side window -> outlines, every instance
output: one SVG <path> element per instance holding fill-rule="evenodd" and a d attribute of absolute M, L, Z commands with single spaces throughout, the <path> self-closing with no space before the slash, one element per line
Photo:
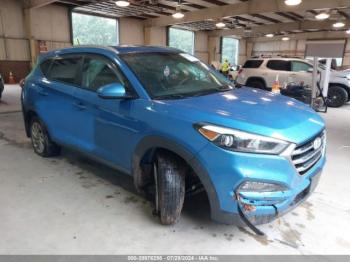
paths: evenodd
<path fill-rule="evenodd" d="M 115 83 L 119 83 L 125 86 L 128 91 L 129 86 L 128 82 L 119 70 L 117 70 L 107 58 L 96 56 L 86 56 L 84 60 L 83 71 L 83 77 L 82 86 L 85 88 L 93 91 L 97 91 L 101 87 L 110 84 Z"/>
<path fill-rule="evenodd" d="M 259 68 L 263 62 L 263 60 L 247 60 L 243 66 L 243 68 Z"/>
<path fill-rule="evenodd" d="M 292 71 L 295 72 L 308 72 L 312 67 L 312 66 L 306 63 L 298 61 L 292 61 Z"/>
<path fill-rule="evenodd" d="M 269 60 L 266 66 L 270 69 L 280 71 L 290 71 L 290 61 L 280 60 Z"/>
<path fill-rule="evenodd" d="M 40 69 L 45 77 L 48 77 L 48 74 L 52 60 L 50 59 L 43 61 L 40 65 Z"/>
<path fill-rule="evenodd" d="M 69 84 L 79 84 L 79 77 L 80 69 L 82 58 L 80 57 L 68 57 L 66 58 L 57 58 L 53 60 L 48 76 L 50 79 Z"/>

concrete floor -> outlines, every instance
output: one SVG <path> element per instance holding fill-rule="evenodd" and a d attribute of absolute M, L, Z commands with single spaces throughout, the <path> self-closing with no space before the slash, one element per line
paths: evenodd
<path fill-rule="evenodd" d="M 7 85 L 3 101 L 0 105 L 0 254 L 186 254 L 350 254 L 350 189 L 350 175 L 348 165 L 350 161 L 350 105 L 337 109 L 330 109 L 328 114 L 321 114 L 326 120 L 328 128 L 328 162 L 318 188 L 308 201 L 290 213 L 272 223 L 260 227 L 268 237 L 257 237 L 247 229 L 218 224 L 210 220 L 208 203 L 204 196 L 200 195 L 186 201 L 181 221 L 174 226 L 162 226 L 152 214 L 152 205 L 134 192 L 132 178 L 65 150 L 60 157 L 44 159 L 34 154 L 30 144 L 24 133 L 21 112 L 14 112 L 19 109 L 19 87 Z"/>

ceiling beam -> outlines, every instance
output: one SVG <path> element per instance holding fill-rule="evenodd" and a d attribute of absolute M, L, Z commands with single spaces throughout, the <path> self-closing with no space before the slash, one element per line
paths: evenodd
<path fill-rule="evenodd" d="M 221 6 L 227 5 L 227 3 L 216 0 L 203 0 L 201 1 L 216 5 Z"/>
<path fill-rule="evenodd" d="M 209 19 L 219 19 L 223 17 L 229 17 L 246 14 L 249 15 L 265 13 L 284 12 L 302 12 L 315 9 L 329 9 L 340 8 L 350 6 L 350 0 L 339 0 L 335 1 L 325 0 L 311 0 L 303 1 L 300 5 L 291 7 L 284 4 L 283 0 L 252 0 L 250 1 L 227 5 L 212 7 L 200 10 L 190 12 L 182 19 L 176 20 L 169 16 L 167 17 L 161 17 L 153 19 L 149 19 L 145 21 L 146 26 L 165 26 L 190 22 L 201 21 Z"/>
<path fill-rule="evenodd" d="M 297 21 L 300 20 L 291 15 L 287 13 L 280 12 L 276 12 L 276 14 L 282 17 L 289 19 L 293 21 Z"/>
<path fill-rule="evenodd" d="M 317 32 L 297 33 L 289 35 L 291 41 L 292 40 L 310 40 L 323 39 L 321 40 L 328 39 L 344 39 L 348 38 L 348 34 L 347 36 L 344 31 L 320 31 L 322 32 Z M 279 36 L 271 39 L 264 37 L 251 38 L 250 37 L 249 42 L 266 42 L 277 41 L 281 41 L 281 40 L 283 36 Z"/>
<path fill-rule="evenodd" d="M 26 1 L 26 3 L 27 7 L 32 9 L 37 8 L 43 7 L 47 5 L 52 4 L 56 2 L 58 2 L 58 0 L 30 0 Z"/>
<path fill-rule="evenodd" d="M 252 30 L 251 35 L 266 34 L 272 33 L 276 34 L 277 33 L 290 31 L 297 30 L 304 30 L 317 29 L 330 30 L 334 29 L 332 26 L 335 21 L 311 21 L 307 21 L 295 22 L 284 23 L 272 24 L 259 26 L 255 26 L 251 28 Z M 210 36 L 225 36 L 236 35 L 240 36 L 244 35 L 244 29 L 240 29 L 236 29 L 226 30 L 215 30 L 209 33 Z M 350 25 L 350 19 L 348 19 L 343 21 L 346 25 L 347 29 Z"/>
<path fill-rule="evenodd" d="M 267 16 L 259 14 L 252 14 L 252 16 L 272 23 L 281 23 L 281 21 Z"/>

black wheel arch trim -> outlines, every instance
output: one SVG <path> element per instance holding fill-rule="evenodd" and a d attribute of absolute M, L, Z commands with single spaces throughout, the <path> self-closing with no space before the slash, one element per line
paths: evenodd
<path fill-rule="evenodd" d="M 142 171 L 140 167 L 141 160 L 146 153 L 153 148 L 159 148 L 168 150 L 174 153 L 183 158 L 196 174 L 205 188 L 210 203 L 211 215 L 212 219 L 218 222 L 228 224 L 245 225 L 238 214 L 229 213 L 221 210 L 219 201 L 217 193 L 208 173 L 206 169 L 202 163 L 196 158 L 196 156 L 187 149 L 176 142 L 170 139 L 160 136 L 152 135 L 144 138 L 139 142 L 134 152 L 132 163 L 132 175 L 134 179 L 134 183 L 137 190 L 140 192 L 141 190 L 140 185 L 139 187 L 140 176 L 142 176 Z"/>
<path fill-rule="evenodd" d="M 340 83 L 332 82 L 333 83 L 329 83 L 329 88 L 331 88 L 333 86 L 339 86 L 345 89 L 349 96 L 350 99 L 350 87 L 346 85 Z"/>

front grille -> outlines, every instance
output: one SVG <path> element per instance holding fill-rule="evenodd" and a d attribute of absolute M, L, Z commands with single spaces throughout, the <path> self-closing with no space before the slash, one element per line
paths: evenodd
<path fill-rule="evenodd" d="M 323 132 L 319 134 L 307 142 L 295 148 L 295 149 L 292 154 L 292 161 L 296 169 L 300 175 L 304 174 L 314 166 L 322 156 L 324 149 L 326 141 L 326 136 L 324 130 Z M 321 139 L 319 148 L 315 148 L 315 144 L 317 139 Z"/>

